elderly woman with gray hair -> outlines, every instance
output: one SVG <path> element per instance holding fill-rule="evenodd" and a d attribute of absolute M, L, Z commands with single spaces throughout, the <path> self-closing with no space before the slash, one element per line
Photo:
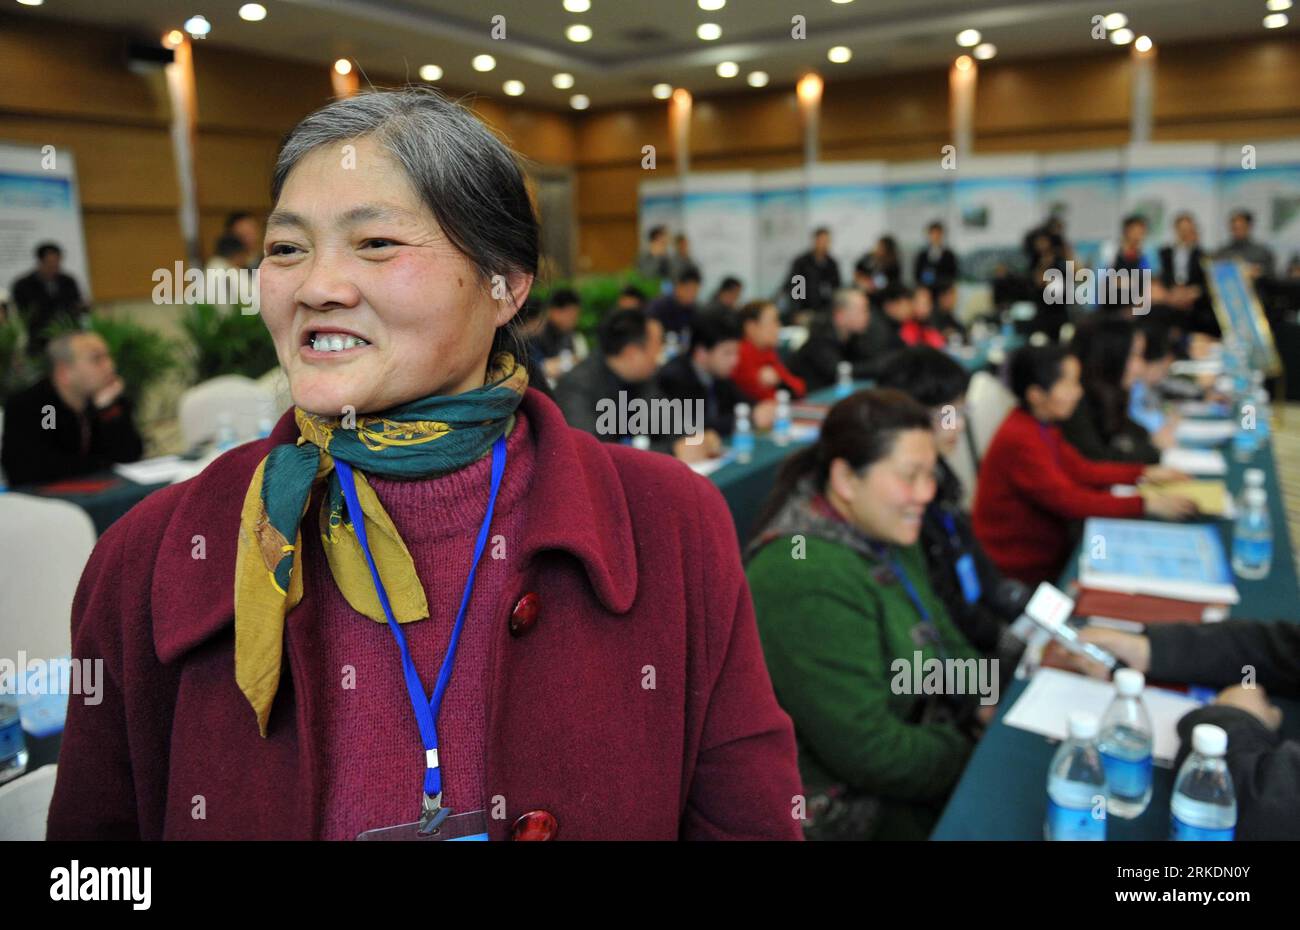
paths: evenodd
<path fill-rule="evenodd" d="M 538 224 L 516 156 L 465 108 L 434 92 L 406 90 L 339 99 L 307 117 L 290 133 L 277 158 L 260 280 L 262 311 L 295 401 L 268 438 L 230 450 L 196 478 L 152 495 L 102 536 L 83 577 L 73 610 L 73 655 L 103 661 L 106 684 L 96 705 L 72 700 L 49 822 L 50 838 L 598 839 L 796 838 L 798 781 L 790 722 L 777 705 L 764 666 L 730 516 L 716 488 L 668 456 L 600 442 L 567 426 L 555 404 L 531 387 L 514 322 L 538 271 Z"/>

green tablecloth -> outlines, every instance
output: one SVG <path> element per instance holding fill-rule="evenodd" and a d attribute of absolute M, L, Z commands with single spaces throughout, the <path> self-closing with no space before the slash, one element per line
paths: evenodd
<path fill-rule="evenodd" d="M 1046 807 L 1046 773 L 1057 744 L 1037 734 L 1004 725 L 1002 718 L 1028 684 L 1022 681 L 1007 689 L 1000 700 L 997 718 L 981 739 L 931 838 L 949 840 L 1040 840 Z M 1270 450 L 1250 464 L 1264 469 L 1274 532 L 1274 558 L 1269 576 L 1257 581 L 1235 580 L 1242 599 L 1231 611 L 1232 618 L 1300 622 L 1300 594 L 1276 464 Z M 1167 838 L 1170 796 L 1175 772 L 1157 767 L 1154 771 L 1152 800 L 1145 813 L 1132 821 L 1108 818 L 1108 838 L 1120 840 L 1159 840 Z M 1277 700 L 1286 718 L 1283 731 L 1300 735 L 1300 702 Z M 1228 486 L 1234 495 L 1241 490 L 1245 466 L 1233 461 L 1229 448 L 1223 449 L 1229 460 Z M 1228 521 L 1218 521 L 1228 553 L 1231 549 L 1232 527 Z M 1063 578 L 1063 583 L 1074 579 L 1077 558 Z"/>

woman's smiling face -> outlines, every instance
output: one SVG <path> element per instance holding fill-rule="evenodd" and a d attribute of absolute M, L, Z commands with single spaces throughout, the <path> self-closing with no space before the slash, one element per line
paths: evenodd
<path fill-rule="evenodd" d="M 309 412 L 336 417 L 350 407 L 358 413 L 376 412 L 425 396 L 455 394 L 481 386 L 495 330 L 512 318 L 531 287 L 530 275 L 511 275 L 504 300 L 493 299 L 491 281 L 483 281 L 471 261 L 448 239 L 399 164 L 369 138 L 350 140 L 356 151 L 345 168 L 343 144 L 322 146 L 306 154 L 290 172 L 267 224 L 264 260 L 259 270 L 261 311 L 288 378 L 295 405 Z"/>

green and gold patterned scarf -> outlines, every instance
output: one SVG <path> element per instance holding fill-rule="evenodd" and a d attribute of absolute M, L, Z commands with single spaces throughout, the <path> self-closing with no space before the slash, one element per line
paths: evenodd
<path fill-rule="evenodd" d="M 235 591 L 235 679 L 254 709 L 261 735 L 266 736 L 268 719 L 280 677 L 285 616 L 303 597 L 301 525 L 314 487 L 327 482 L 318 521 L 333 579 L 352 608 L 379 623 L 386 621 L 334 469 L 335 457 L 353 466 L 368 540 L 397 621 L 402 624 L 428 617 L 428 605 L 410 553 L 362 472 L 401 478 L 419 478 L 452 472 L 481 458 L 510 426 L 528 383 L 526 368 L 507 352 L 494 356 L 485 386 L 456 395 L 426 397 L 375 415 L 356 416 L 355 424 L 294 410 L 300 433 L 296 443 L 275 446 L 256 469 L 243 504 L 237 552 Z"/>

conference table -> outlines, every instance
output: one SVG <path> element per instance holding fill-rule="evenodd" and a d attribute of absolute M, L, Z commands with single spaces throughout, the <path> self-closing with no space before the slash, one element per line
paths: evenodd
<path fill-rule="evenodd" d="M 77 505 L 90 516 L 97 536 L 102 535 L 108 527 L 151 493 L 164 487 L 169 483 L 141 484 L 108 470 L 73 479 L 40 485 L 17 486 L 8 490 L 16 492 L 60 500 Z"/>
<path fill-rule="evenodd" d="M 995 719 L 975 749 L 931 837 L 938 840 L 1042 840 L 1048 766 L 1059 743 L 1038 734 L 1006 725 L 1002 719 L 1026 688 L 1029 680 L 1016 680 L 1002 695 Z M 1229 448 L 1222 449 L 1228 461 L 1227 485 L 1234 496 L 1242 489 L 1245 467 L 1259 467 L 1265 472 L 1270 514 L 1274 532 L 1273 562 L 1269 576 L 1259 580 L 1234 579 L 1241 599 L 1230 611 L 1231 618 L 1300 623 L 1300 592 L 1276 463 L 1270 446 L 1247 464 L 1236 463 Z M 1144 813 L 1131 821 L 1113 817 L 1107 819 L 1108 840 L 1163 840 L 1168 838 L 1170 797 L 1176 772 L 1158 766 L 1153 769 L 1153 797 Z M 1270 698 L 1284 711 L 1283 735 L 1300 737 L 1300 701 Z M 1226 549 L 1230 554 L 1233 528 L 1229 520 L 1215 520 Z M 1077 552 L 1060 582 L 1065 588 L 1073 583 L 1077 570 Z"/>

